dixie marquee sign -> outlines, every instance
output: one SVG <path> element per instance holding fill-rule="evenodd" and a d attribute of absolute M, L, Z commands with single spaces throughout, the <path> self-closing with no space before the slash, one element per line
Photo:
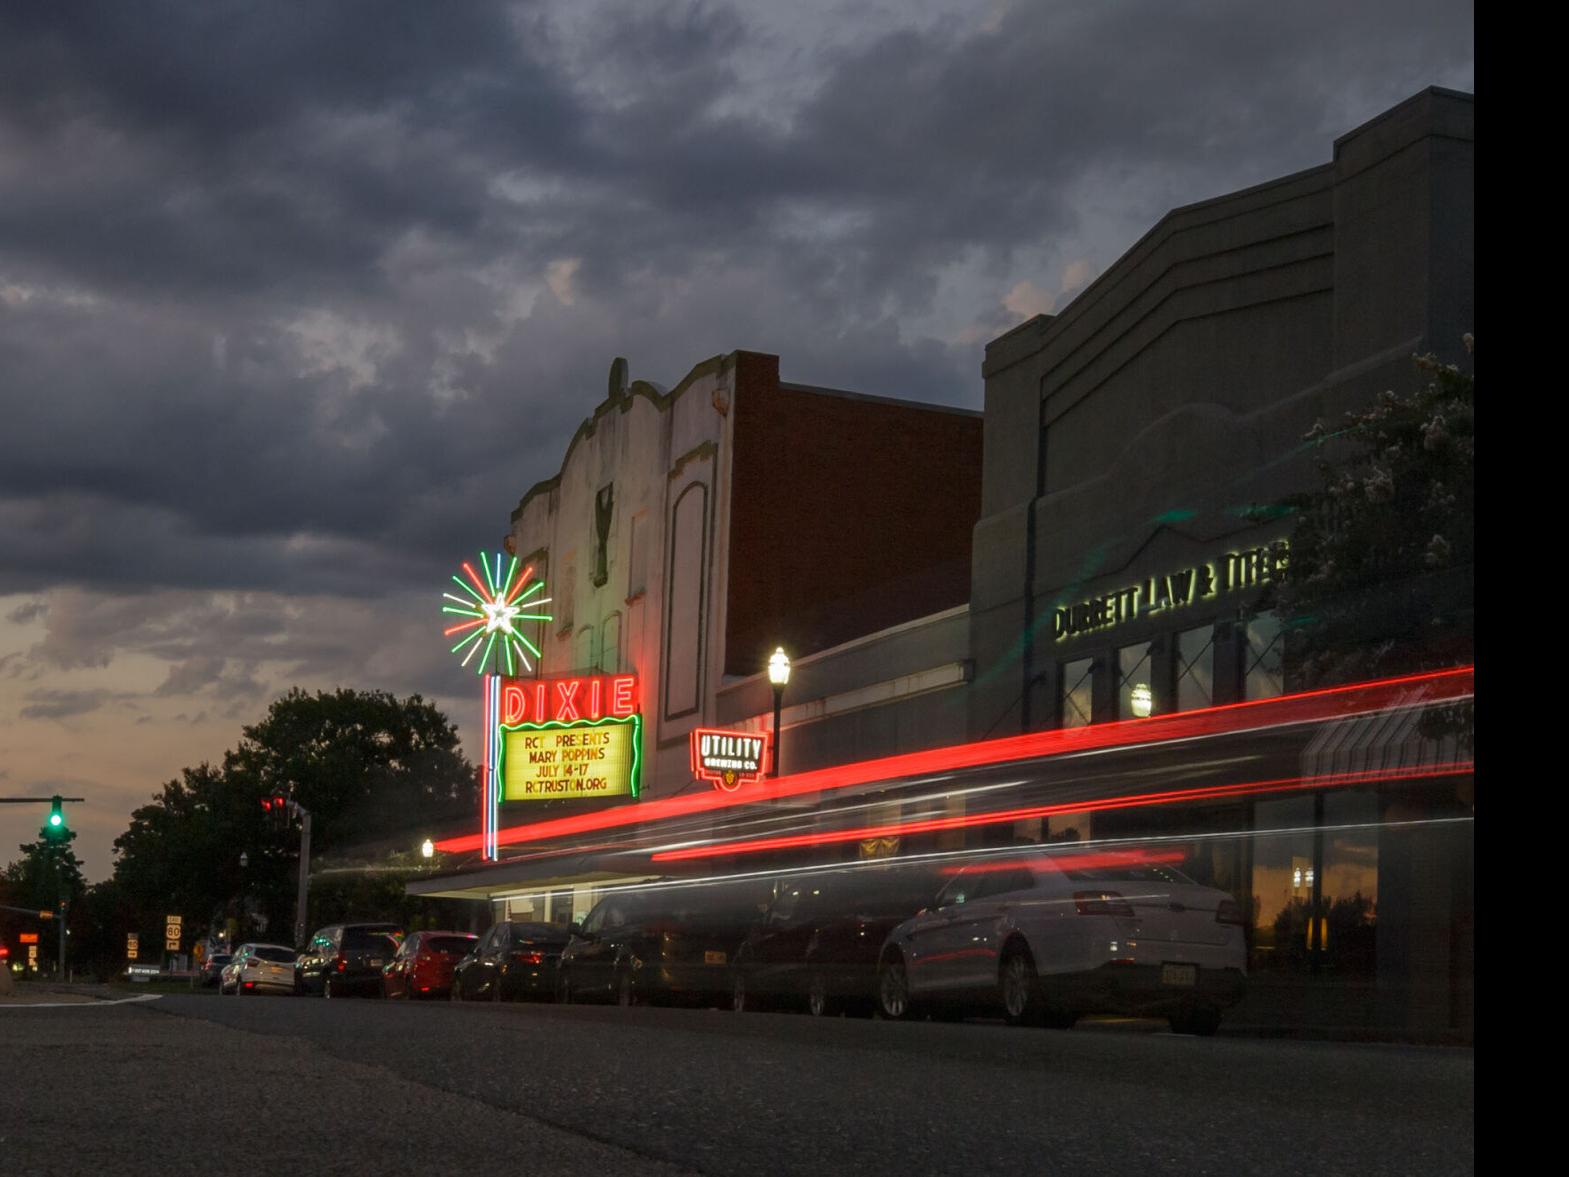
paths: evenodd
<path fill-rule="evenodd" d="M 501 802 L 626 797 L 636 799 L 641 788 L 642 734 L 637 675 L 596 675 L 534 680 L 503 679 L 500 686 L 496 768 Z"/>

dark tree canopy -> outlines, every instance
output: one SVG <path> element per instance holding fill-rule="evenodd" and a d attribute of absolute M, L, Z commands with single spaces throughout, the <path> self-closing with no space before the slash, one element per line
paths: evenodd
<path fill-rule="evenodd" d="M 439 711 L 418 696 L 400 700 L 385 692 L 338 691 L 309 693 L 296 689 L 272 703 L 262 721 L 243 729 L 240 745 L 226 754 L 221 767 L 204 764 L 165 784 L 153 802 L 134 811 L 129 828 L 118 839 L 114 881 L 136 924 L 156 927 L 164 914 L 181 913 L 194 930 L 215 919 L 236 921 L 242 936 L 265 921 L 268 935 L 291 938 L 298 864 L 298 828 L 270 826 L 261 806 L 262 797 L 282 792 L 312 813 L 312 856 L 380 838 L 407 838 L 427 827 L 472 811 L 477 804 L 476 774 L 458 749 L 457 731 Z"/>
<path fill-rule="evenodd" d="M 69 830 L 56 841 L 41 837 L 37 841 L 20 845 L 21 857 L 9 865 L 3 873 L 7 894 L 16 905 L 52 911 L 60 901 L 74 902 L 87 888 L 81 871 L 82 863 L 70 846 L 76 837 L 76 830 Z"/>
<path fill-rule="evenodd" d="M 1277 605 L 1290 636 L 1292 671 L 1303 687 L 1414 672 L 1465 663 L 1473 658 L 1474 594 L 1474 375 L 1429 356 L 1416 357 L 1417 388 L 1404 394 L 1386 390 L 1368 410 L 1348 413 L 1345 427 L 1330 433 L 1320 422 L 1307 437 L 1322 449 L 1322 489 L 1292 501 L 1300 519 L 1292 536 L 1292 575 L 1279 589 Z"/>

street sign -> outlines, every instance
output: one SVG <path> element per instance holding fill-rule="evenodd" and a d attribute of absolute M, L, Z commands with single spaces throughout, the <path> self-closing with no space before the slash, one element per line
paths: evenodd
<path fill-rule="evenodd" d="M 28 968 L 37 971 L 38 944 L 34 943 L 28 945 Z"/>
<path fill-rule="evenodd" d="M 35 932 L 24 932 L 19 934 L 19 942 L 23 944 L 32 944 L 36 945 L 39 941 L 39 934 Z"/>
<path fill-rule="evenodd" d="M 134 960 L 138 959 L 139 951 L 139 934 L 135 933 L 127 933 L 126 954 L 128 960 Z"/>
<path fill-rule="evenodd" d="M 177 953 L 180 947 L 183 917 L 179 915 L 166 915 L 166 950 Z"/>

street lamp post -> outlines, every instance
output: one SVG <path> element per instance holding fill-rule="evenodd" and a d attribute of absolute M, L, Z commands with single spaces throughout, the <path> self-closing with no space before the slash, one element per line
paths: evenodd
<path fill-rule="evenodd" d="M 778 773 L 782 698 L 789 680 L 791 668 L 790 661 L 783 648 L 779 646 L 768 661 L 768 676 L 773 689 L 773 741 L 769 777 L 777 777 Z"/>

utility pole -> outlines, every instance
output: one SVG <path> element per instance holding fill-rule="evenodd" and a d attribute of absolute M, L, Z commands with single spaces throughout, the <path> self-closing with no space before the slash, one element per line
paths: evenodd
<path fill-rule="evenodd" d="M 58 952 L 59 968 L 58 979 L 62 981 L 66 980 L 66 946 L 67 924 L 67 901 L 63 893 L 59 901 L 57 918 L 58 926 Z"/>
<path fill-rule="evenodd" d="M 303 806 L 291 801 L 290 805 L 292 810 L 301 820 L 296 918 L 295 925 L 295 946 L 299 947 L 305 944 L 307 912 L 311 827 L 311 815 Z"/>

